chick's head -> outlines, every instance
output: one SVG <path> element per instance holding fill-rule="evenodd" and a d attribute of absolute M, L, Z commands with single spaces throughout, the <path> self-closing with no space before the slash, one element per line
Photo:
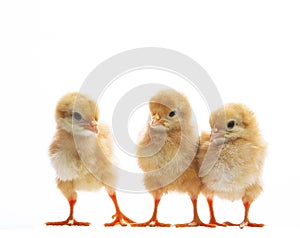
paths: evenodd
<path fill-rule="evenodd" d="M 69 93 L 61 98 L 57 104 L 55 118 L 56 118 L 57 126 L 66 131 L 72 134 L 79 135 L 84 135 L 86 136 L 98 133 L 98 122 L 97 124 L 99 113 L 98 108 L 95 102 L 84 95 L 77 93 Z"/>
<path fill-rule="evenodd" d="M 210 117 L 210 124 L 212 131 L 212 135 L 211 133 L 212 140 L 220 140 L 224 139 L 225 142 L 234 140 L 240 138 L 248 139 L 255 136 L 256 133 L 259 133 L 257 124 L 254 113 L 246 106 L 242 104 L 231 103 L 224 105 L 224 108 L 219 109 L 213 112 Z"/>
<path fill-rule="evenodd" d="M 151 98 L 149 103 L 150 115 L 150 120 L 149 125 L 152 129 L 166 131 L 182 129 L 186 124 L 190 122 L 191 114 L 191 110 L 190 105 L 186 97 L 182 94 L 174 90 L 162 90 L 155 95 Z"/>

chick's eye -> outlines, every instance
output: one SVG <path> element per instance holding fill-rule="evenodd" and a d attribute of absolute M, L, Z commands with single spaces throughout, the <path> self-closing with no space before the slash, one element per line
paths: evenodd
<path fill-rule="evenodd" d="M 235 121 L 232 120 L 228 122 L 227 127 L 228 129 L 232 129 L 235 125 Z"/>
<path fill-rule="evenodd" d="M 82 115 L 80 113 L 76 112 L 74 112 L 73 115 L 74 118 L 79 121 L 80 120 L 82 119 Z"/>
<path fill-rule="evenodd" d="M 169 113 L 169 117 L 174 117 L 176 113 L 174 112 L 176 111 L 172 111 Z"/>

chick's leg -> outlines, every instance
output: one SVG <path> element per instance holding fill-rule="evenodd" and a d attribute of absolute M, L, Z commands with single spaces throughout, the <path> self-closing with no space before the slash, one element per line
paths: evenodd
<path fill-rule="evenodd" d="M 245 213 L 244 220 L 240 225 L 240 227 L 241 229 L 246 226 L 253 227 L 263 227 L 264 225 L 265 224 L 254 223 L 250 222 L 248 217 L 249 213 L 250 205 L 251 207 L 251 202 L 247 201 L 245 201 L 243 202 L 245 209 Z"/>
<path fill-rule="evenodd" d="M 77 194 L 73 187 L 73 183 L 71 181 L 67 182 L 59 181 L 57 183 L 59 188 L 68 200 L 70 209 L 70 211 L 69 215 L 67 219 L 63 221 L 54 222 L 50 222 L 44 223 L 48 226 L 61 226 L 65 225 L 72 226 L 88 226 L 91 224 L 88 222 L 79 222 L 74 219 L 74 207 L 76 203 L 77 199 Z"/>
<path fill-rule="evenodd" d="M 161 199 L 161 195 L 160 197 L 155 197 L 154 195 L 154 210 L 152 216 L 149 221 L 142 223 L 138 223 L 132 224 L 132 226 L 137 227 L 144 227 L 148 226 L 153 227 L 170 227 L 171 225 L 172 224 L 167 224 L 159 222 L 157 218 L 158 205 L 159 205 Z"/>
<path fill-rule="evenodd" d="M 236 224 L 229 222 L 224 223 L 229 226 L 239 226 L 242 230 L 245 226 L 252 227 L 262 227 L 265 225 L 263 224 L 253 223 L 249 221 L 249 217 L 248 219 L 249 214 L 249 210 L 252 203 L 253 202 L 247 201 L 243 201 L 244 207 L 245 209 L 245 213 L 243 222 L 239 224 Z"/>
<path fill-rule="evenodd" d="M 108 192 L 110 197 L 112 200 L 114 204 L 116 210 L 116 214 L 111 217 L 115 219 L 113 222 L 109 223 L 105 223 L 104 226 L 113 226 L 118 225 L 118 224 L 122 226 L 126 226 L 127 224 L 125 223 L 135 223 L 134 221 L 130 219 L 122 213 L 120 209 L 117 201 L 116 194 L 115 192 L 111 193 Z"/>
<path fill-rule="evenodd" d="M 189 223 L 181 224 L 177 224 L 174 226 L 179 227 L 192 227 L 201 226 L 213 228 L 215 227 L 215 224 L 206 224 L 201 221 L 198 214 L 197 205 L 197 196 L 190 196 L 191 202 L 192 200 L 193 208 L 193 220 Z"/>
<path fill-rule="evenodd" d="M 226 226 L 225 224 L 219 223 L 217 222 L 214 214 L 213 203 L 213 198 L 207 197 L 207 201 L 209 208 L 210 216 L 210 220 L 209 224 L 219 226 Z"/>

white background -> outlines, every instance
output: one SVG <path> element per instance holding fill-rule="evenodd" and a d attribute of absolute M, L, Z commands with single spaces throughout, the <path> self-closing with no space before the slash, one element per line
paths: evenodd
<path fill-rule="evenodd" d="M 241 237 L 266 236 L 273 234 L 297 234 L 299 206 L 298 190 L 300 178 L 298 145 L 299 121 L 299 89 L 297 82 L 300 77 L 300 38 L 299 25 L 300 19 L 298 1 L 255 1 L 174 1 L 140 1 L 52 1 L 1 1 L 0 6 L 1 42 L 0 47 L 0 109 L 1 141 L 0 192 L 0 237 L 34 237 L 73 236 L 156 237 L 162 235 L 166 236 L 215 237 L 219 236 L 228 237 L 237 236 Z M 105 192 L 80 193 L 75 215 L 79 220 L 92 222 L 92 226 L 85 228 L 63 227 L 45 227 L 42 223 L 66 218 L 69 209 L 66 200 L 55 186 L 55 175 L 48 158 L 48 148 L 55 130 L 54 111 L 57 100 L 65 93 L 78 90 L 87 76 L 96 66 L 109 57 L 126 50 L 149 46 L 169 48 L 187 55 L 195 60 L 209 73 L 225 102 L 243 102 L 255 111 L 263 134 L 269 145 L 264 172 L 265 191 L 253 205 L 249 216 L 253 221 L 266 223 L 266 227 L 261 229 L 218 228 L 214 229 L 202 228 L 170 229 L 150 228 L 104 228 L 102 224 L 109 221 L 114 211 L 112 204 Z M 160 221 L 173 223 L 190 221 L 192 213 L 191 205 L 187 196 L 174 193 L 164 196 L 159 209 Z M 149 70 L 124 76 L 118 80 L 127 80 L 124 87 L 111 87 L 113 97 L 100 103 L 101 118 L 110 125 L 109 116 L 112 107 L 110 102 L 118 99 L 135 84 L 136 80 L 164 80 L 168 77 L 178 81 L 174 75 Z M 120 206 L 124 212 L 134 220 L 145 221 L 150 218 L 153 206 L 151 196 L 147 194 L 118 193 Z M 216 215 L 219 221 L 242 221 L 243 209 L 241 202 L 230 202 L 216 199 Z M 199 120 L 199 129 L 208 129 L 208 111 L 192 92 L 190 87 L 180 87 L 189 97 Z M 139 111 L 129 122 L 129 132 L 134 140 L 138 128 L 146 122 L 147 115 Z M 199 196 L 199 213 L 204 222 L 208 222 L 208 211 L 204 198 Z M 135 160 L 118 154 L 122 165 L 136 169 Z M 131 127 L 132 123 L 137 123 L 137 127 Z"/>

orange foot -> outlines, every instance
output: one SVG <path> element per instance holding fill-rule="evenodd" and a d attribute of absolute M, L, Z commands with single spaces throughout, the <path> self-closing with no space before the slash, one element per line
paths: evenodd
<path fill-rule="evenodd" d="M 147 222 L 143 223 L 137 223 L 131 224 L 131 226 L 136 227 L 148 227 L 146 226 L 153 227 L 169 227 L 172 225 L 170 224 L 162 223 L 157 220 L 152 220 L 152 219 Z"/>
<path fill-rule="evenodd" d="M 175 228 L 189 227 L 193 227 L 202 226 L 211 228 L 215 228 L 217 226 L 214 224 L 207 224 L 203 223 L 200 219 L 199 221 L 193 221 L 189 223 L 182 224 L 178 224 L 174 225 L 177 227 Z"/>
<path fill-rule="evenodd" d="M 71 226 L 88 226 L 91 224 L 88 222 L 79 222 L 74 219 L 68 219 L 64 221 L 54 222 L 46 222 L 45 224 L 48 226 L 62 226 L 66 225 Z"/>
<path fill-rule="evenodd" d="M 242 223 L 238 224 L 233 223 L 229 222 L 227 222 L 223 223 L 227 226 L 238 226 L 242 229 L 247 226 L 250 227 L 264 227 L 264 224 L 253 223 L 249 221 L 243 221 Z"/>
<path fill-rule="evenodd" d="M 118 214 L 116 214 L 111 217 L 116 220 L 112 221 L 114 222 L 109 223 L 105 223 L 104 226 L 109 227 L 115 226 L 116 225 L 127 226 L 128 222 L 130 224 L 134 224 L 135 222 L 126 216 L 122 213 Z"/>

